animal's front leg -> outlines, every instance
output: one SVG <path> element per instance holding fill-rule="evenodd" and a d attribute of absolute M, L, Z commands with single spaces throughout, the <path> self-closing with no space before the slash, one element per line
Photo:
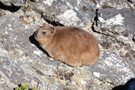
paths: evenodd
<path fill-rule="evenodd" d="M 54 61 L 54 58 L 53 57 L 49 57 L 48 56 L 49 60 Z"/>

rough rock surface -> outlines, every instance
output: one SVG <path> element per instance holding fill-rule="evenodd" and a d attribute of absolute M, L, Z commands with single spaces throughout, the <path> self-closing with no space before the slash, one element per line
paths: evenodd
<path fill-rule="evenodd" d="M 82 27 L 84 27 L 85 24 L 91 20 L 91 18 L 94 18 L 96 9 L 96 4 L 90 0 L 63 0 L 37 0 L 37 4 L 35 5 L 37 5 L 36 10 L 41 11 L 39 12 L 43 12 L 43 14 L 46 14 L 46 12 L 51 13 L 49 12 L 53 13 L 51 15 L 47 15 L 50 18 L 56 19 L 55 20 L 60 22 L 61 24 L 68 25 L 72 25 Z M 55 14 L 54 16 L 52 15 Z M 46 15 L 44 16 L 46 17 Z"/>
<path fill-rule="evenodd" d="M 5 90 L 12 90 L 19 84 L 22 82 L 28 83 L 29 87 L 36 86 L 40 90 L 110 90 L 116 86 L 126 83 L 130 78 L 135 78 L 135 24 L 135 0 L 0 0 L 0 89 Z M 36 29 L 44 23 L 48 23 L 54 25 L 70 25 L 79 27 L 83 28 L 96 36 L 99 42 L 100 52 L 100 57 L 96 63 L 92 65 L 88 66 L 78 67 L 71 67 L 59 61 L 50 61 L 46 54 L 42 50 L 37 44 L 34 39 L 32 35 Z"/>
<path fill-rule="evenodd" d="M 102 55 L 103 54 L 99 60 L 93 65 L 89 66 L 90 71 L 93 72 L 93 75 L 101 80 L 110 82 L 110 83 L 115 84 L 124 83 L 122 82 L 126 83 L 127 82 L 129 78 L 134 78 L 134 74 L 132 70 L 128 65 L 126 61 L 125 63 L 122 58 L 117 55 L 113 54 L 113 53 L 101 51 Z"/>
<path fill-rule="evenodd" d="M 4 5 L 11 6 L 15 5 L 16 6 L 24 6 L 26 0 L 0 0 L 0 2 L 4 4 Z"/>
<path fill-rule="evenodd" d="M 24 73 L 24 72 L 19 66 L 12 62 L 12 60 L 7 59 L 9 58 L 3 57 L 1 56 L 0 66 L 1 70 L 0 72 L 1 76 L 1 89 L 6 90 L 11 90 L 14 88 L 12 87 L 17 87 L 18 83 L 20 83 L 25 82 L 29 84 L 29 86 L 33 86 L 37 87 L 41 89 L 41 87 L 43 87 L 41 82 L 37 79 L 29 75 Z"/>

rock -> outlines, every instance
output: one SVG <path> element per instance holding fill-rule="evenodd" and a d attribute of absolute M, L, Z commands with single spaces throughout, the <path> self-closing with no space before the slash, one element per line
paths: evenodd
<path fill-rule="evenodd" d="M 129 11 L 134 11 L 133 7 L 134 8 L 134 6 L 132 6 L 132 4 L 130 4 L 129 2 L 132 2 L 132 0 L 113 0 L 113 1 L 112 0 L 100 0 L 99 4 L 100 2 L 101 8 L 107 9 L 106 8 L 115 8 L 119 10 L 121 9 L 125 9 L 125 10 L 128 9 Z M 128 2 L 128 1 L 130 1 Z"/>
<path fill-rule="evenodd" d="M 119 56 L 109 52 L 101 51 L 102 56 L 100 58 L 94 65 L 89 66 L 89 70 L 93 72 L 93 74 L 95 77 L 100 79 L 101 80 L 106 81 L 113 84 L 118 85 L 125 83 L 129 80 L 129 79 L 134 77 L 134 74 L 131 68 L 129 67 L 127 62 L 126 62 L 120 57 Z"/>
<path fill-rule="evenodd" d="M 65 1 L 61 0 L 57 1 L 53 0 L 45 0 L 41 1 L 37 1 L 37 5 L 36 9 L 39 11 L 43 12 L 45 17 L 46 17 L 46 11 L 48 11 L 48 13 L 52 13 L 53 16 L 53 13 L 55 17 L 54 17 L 56 21 L 60 21 L 58 22 L 64 25 L 69 25 L 67 26 L 71 25 L 75 26 L 84 27 L 85 24 L 91 20 L 91 17 L 92 19 L 95 15 L 95 10 L 94 8 L 96 7 L 95 3 L 93 3 L 92 1 L 78 0 L 80 1 L 76 0 L 72 1 L 74 0 Z"/>
<path fill-rule="evenodd" d="M 128 2 L 133 3 L 135 2 L 135 0 L 127 0 Z"/>
<path fill-rule="evenodd" d="M 128 33 L 129 34 L 133 34 L 133 35 L 135 34 L 134 29 L 135 29 L 134 25 L 135 21 L 134 23 L 134 17 L 135 13 L 133 12 L 131 12 L 127 10 L 118 10 L 114 8 L 110 8 L 112 9 L 101 9 L 97 12 L 99 12 L 98 20 L 99 18 L 99 20 L 102 24 L 103 25 L 107 24 L 106 25 L 106 29 L 108 24 L 109 26 L 110 24 L 110 28 L 112 25 L 114 28 L 115 29 L 110 29 L 115 35 L 115 31 L 117 31 L 118 34 L 121 35 Z M 118 28 L 119 30 L 119 31 L 117 30 Z M 109 29 L 109 27 L 107 28 Z"/>
<path fill-rule="evenodd" d="M 26 0 L 0 0 L 0 2 L 7 6 L 13 6 L 11 5 L 18 6 L 24 6 Z"/>
<path fill-rule="evenodd" d="M 97 20 L 94 26 L 94 30 L 102 35 L 101 36 L 99 39 L 98 39 L 101 45 L 104 49 L 107 49 L 112 52 L 115 53 L 120 56 L 129 63 L 131 68 L 132 68 L 134 72 L 135 70 L 133 69 L 135 65 L 135 63 L 131 61 L 134 61 L 135 59 L 135 51 L 134 37 L 135 32 L 134 31 L 135 28 L 134 23 L 134 17 L 135 13 L 127 10 L 120 10 L 113 8 L 109 8 L 105 9 L 100 9 L 98 12 L 98 22 Z M 97 22 L 97 26 L 96 24 Z M 132 51 L 132 55 L 131 53 Z"/>
<path fill-rule="evenodd" d="M 8 0 L 0 0 L 0 2 L 4 4 L 4 5 L 11 6 L 11 2 Z"/>
<path fill-rule="evenodd" d="M 63 85 L 59 85 L 59 90 L 74 90 L 69 87 L 67 87 Z"/>
<path fill-rule="evenodd" d="M 39 86 L 41 87 L 41 90 L 45 89 L 52 90 L 88 90 L 86 89 L 95 90 L 110 90 L 114 87 L 121 84 L 125 83 L 130 78 L 134 77 L 135 71 L 135 45 L 134 34 L 135 36 L 134 28 L 135 30 L 134 23 L 134 0 L 88 0 L 90 1 L 82 0 L 65 0 L 67 1 L 59 0 L 13 0 L 6 0 L 8 3 L 4 5 L 4 1 L 1 0 L 0 7 L 0 53 L 0 82 L 1 80 L 0 88 L 4 90 L 11 90 L 20 83 L 24 80 L 30 85 L 32 80 L 35 82 L 40 82 Z M 46 52 L 42 50 L 42 49 L 33 37 L 33 32 L 37 30 L 43 23 L 47 23 L 53 25 L 70 25 L 85 28 L 85 30 L 89 31 L 96 36 L 99 42 L 99 46 L 101 51 L 101 56 L 96 63 L 91 66 L 71 67 L 59 61 L 51 61 L 49 60 Z M 10 73 L 4 72 L 9 65 L 11 69 L 10 71 L 14 72 L 17 68 L 16 72 L 21 73 L 22 77 L 18 78 L 16 73 Z M 5 84 L 8 80 L 9 84 Z M 11 3 L 15 4 L 12 7 Z M 12 80 L 16 78 L 15 82 Z M 90 29 L 92 24 L 92 30 Z M 86 23 L 88 25 L 85 27 Z M 27 79 L 28 77 L 29 81 Z"/>
<path fill-rule="evenodd" d="M 111 90 L 135 90 L 135 79 L 133 78 L 131 78 L 126 84 L 117 86 L 118 87 L 115 87 Z"/>
<path fill-rule="evenodd" d="M 37 78 L 33 77 L 30 76 L 23 71 L 19 66 L 20 65 L 17 65 L 7 58 L 5 57 L 1 57 L 0 55 L 0 69 L 1 67 L 0 73 L 1 77 L 0 80 L 4 82 L 1 82 L 0 85 L 4 90 L 12 89 L 19 86 L 16 86 L 23 82 L 27 82 L 25 83 L 29 84 L 29 86 L 33 86 L 39 88 L 40 90 L 42 86 L 43 88 L 42 84 Z"/>

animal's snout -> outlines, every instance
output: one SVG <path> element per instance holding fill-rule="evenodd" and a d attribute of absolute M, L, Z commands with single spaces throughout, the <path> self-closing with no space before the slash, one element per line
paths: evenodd
<path fill-rule="evenodd" d="M 37 37 L 38 33 L 38 30 L 34 32 L 34 36 Z"/>

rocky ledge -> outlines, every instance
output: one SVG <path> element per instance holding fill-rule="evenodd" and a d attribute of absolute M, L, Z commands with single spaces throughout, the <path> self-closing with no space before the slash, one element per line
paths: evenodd
<path fill-rule="evenodd" d="M 0 0 L 0 90 L 13 90 L 13 88 L 17 87 L 20 83 L 25 82 L 29 85 L 29 87 L 33 86 L 38 88 L 38 90 L 114 90 L 116 86 L 122 85 L 132 78 L 135 78 L 135 16 L 135 0 Z M 70 25 L 82 28 L 88 31 L 97 37 L 99 42 L 100 52 L 100 56 L 98 60 L 95 64 L 89 66 L 77 67 L 71 67 L 59 61 L 50 61 L 46 54 L 34 43 L 34 39 L 32 36 L 33 32 L 40 26 L 44 23 L 47 23 L 55 26 L 60 25 L 64 25 L 68 26 Z"/>

